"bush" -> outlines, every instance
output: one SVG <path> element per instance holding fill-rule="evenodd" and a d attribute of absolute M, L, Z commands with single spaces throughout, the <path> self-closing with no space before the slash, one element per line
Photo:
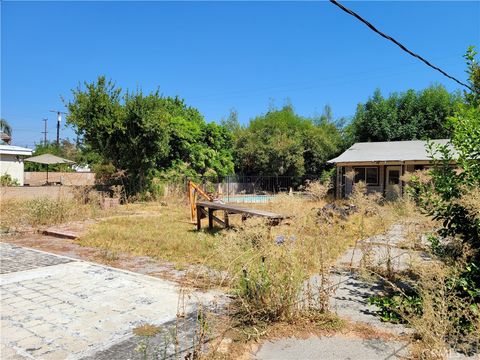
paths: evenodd
<path fill-rule="evenodd" d="M 19 186 L 19 183 L 17 179 L 13 179 L 10 174 L 5 173 L 5 174 L 0 176 L 0 185 L 3 186 Z"/>
<path fill-rule="evenodd" d="M 232 265 L 237 267 L 229 272 L 236 274 L 235 287 L 240 310 L 239 315 L 243 321 L 253 325 L 257 322 L 272 323 L 281 321 L 292 322 L 302 318 L 312 319 L 329 313 L 329 298 L 334 289 L 328 281 L 329 270 L 336 258 L 358 239 L 380 233 L 390 226 L 392 209 L 390 204 L 384 206 L 383 213 L 371 210 L 381 207 L 375 201 L 375 197 L 363 195 L 356 196 L 353 202 L 358 211 L 349 216 L 330 223 L 318 218 L 319 206 L 325 205 L 323 201 L 307 201 L 303 198 L 288 196 L 278 196 L 271 205 L 276 211 L 291 215 L 290 219 L 275 227 L 270 227 L 262 220 L 253 218 L 246 221 L 238 231 L 230 232 L 226 243 L 229 248 L 225 253 L 235 251 L 235 256 Z"/>
<path fill-rule="evenodd" d="M 64 200 L 60 200 L 56 201 L 45 198 L 43 199 L 35 199 L 28 202 L 30 223 L 33 225 L 40 225 L 55 224 L 63 222 L 67 220 L 69 215 L 74 207 L 75 207 L 75 203 L 70 201 Z"/>
<path fill-rule="evenodd" d="M 332 182 L 330 181 L 325 182 L 315 181 L 307 181 L 305 187 L 305 191 L 312 200 L 316 201 L 323 200 L 327 195 L 329 191 L 332 187 Z"/>
<path fill-rule="evenodd" d="M 451 347 L 469 354 L 477 352 L 480 340 L 480 221 L 479 213 L 480 205 L 479 189 L 480 185 L 480 101 L 478 94 L 465 94 L 465 104 L 459 106 L 453 117 L 449 118 L 452 131 L 451 142 L 455 149 L 454 151 L 447 146 L 437 146 L 430 144 L 428 148 L 432 158 L 433 166 L 427 177 L 421 173 L 414 174 L 409 182 L 408 191 L 421 211 L 438 223 L 437 231 L 429 237 L 431 246 L 430 253 L 432 260 L 427 265 L 421 264 L 411 269 L 411 274 L 403 279 L 403 285 L 408 287 L 418 301 L 419 311 L 412 313 L 400 305 L 409 301 L 408 295 L 396 288 L 393 297 L 373 300 L 382 310 L 388 318 L 409 322 L 415 327 L 425 345 L 431 349 L 445 350 Z M 470 48 L 466 56 L 471 82 L 480 81 L 480 67 L 474 58 L 475 52 Z M 478 89 L 480 84 L 472 84 L 472 89 Z"/>

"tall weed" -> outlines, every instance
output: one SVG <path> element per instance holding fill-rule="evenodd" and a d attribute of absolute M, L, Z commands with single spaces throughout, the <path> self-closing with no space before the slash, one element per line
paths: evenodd
<path fill-rule="evenodd" d="M 26 201 L 10 200 L 2 201 L 0 208 L 0 226 L 5 229 L 10 230 L 19 230 L 23 228 L 60 224 L 68 221 L 81 220 L 97 216 L 99 212 L 99 204 L 95 203 L 85 204 L 83 200 L 78 200 L 61 197 L 57 199 L 41 198 Z"/>

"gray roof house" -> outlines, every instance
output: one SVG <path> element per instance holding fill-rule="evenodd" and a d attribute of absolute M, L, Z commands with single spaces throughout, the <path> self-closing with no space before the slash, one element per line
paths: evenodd
<path fill-rule="evenodd" d="M 414 140 L 413 141 L 370 142 L 360 143 L 356 143 L 339 156 L 327 162 L 336 164 L 336 197 L 341 198 L 348 197 L 352 192 L 354 183 L 362 181 L 366 183 L 368 192 L 380 192 L 387 198 L 394 198 L 402 192 L 403 188 L 403 184 L 400 177 L 407 172 L 424 169 L 432 165 L 432 160 L 427 150 L 427 141 Z M 430 140 L 436 144 L 449 146 L 452 151 L 454 151 L 448 139 Z M 345 175 L 353 171 L 354 175 L 353 180 Z"/>
<path fill-rule="evenodd" d="M 0 144 L 0 176 L 6 175 L 10 175 L 11 178 L 17 181 L 19 185 L 24 186 L 24 164 L 23 160 L 24 158 L 32 155 L 32 150 L 27 148 L 16 146 Z"/>

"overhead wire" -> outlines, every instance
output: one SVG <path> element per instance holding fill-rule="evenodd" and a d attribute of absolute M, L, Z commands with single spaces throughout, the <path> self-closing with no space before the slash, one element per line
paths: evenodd
<path fill-rule="evenodd" d="M 439 72 L 446 77 L 467 88 L 473 92 L 475 91 L 472 87 L 449 74 L 437 66 L 434 65 L 424 58 L 410 50 L 404 45 L 392 37 L 377 29 L 375 26 L 355 12 L 347 8 L 336 0 L 328 0 L 333 4 L 340 8 L 340 9 L 354 17 L 371 29 L 373 31 L 382 37 L 394 43 L 404 51 L 421 61 L 431 68 Z"/>

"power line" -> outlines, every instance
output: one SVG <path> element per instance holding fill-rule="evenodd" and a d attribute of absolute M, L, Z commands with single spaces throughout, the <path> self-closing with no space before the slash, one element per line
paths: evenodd
<path fill-rule="evenodd" d="M 410 50 L 405 46 L 390 36 L 384 33 L 379 30 L 372 24 L 353 11 L 347 8 L 335 0 L 329 0 L 330 2 L 338 7 L 345 12 L 353 16 L 363 23 L 376 33 L 382 37 L 394 43 L 404 51 L 416 58 L 417 58 L 428 66 L 441 73 L 441 74 L 474 92 L 474 89 L 467 84 L 450 75 L 440 68 L 432 64 L 427 60 L 421 56 L 415 53 Z"/>
<path fill-rule="evenodd" d="M 63 112 L 59 110 L 50 110 L 50 112 L 58 113 L 57 114 L 57 123 L 56 138 L 56 142 L 57 148 L 59 145 L 59 137 L 61 120 L 61 116 L 62 114 L 66 114 L 66 112 Z"/>
<path fill-rule="evenodd" d="M 44 144 L 46 147 L 47 143 L 47 135 L 48 133 L 47 128 L 47 124 L 48 118 L 43 118 L 44 124 L 44 131 L 42 132 L 44 135 Z"/>

